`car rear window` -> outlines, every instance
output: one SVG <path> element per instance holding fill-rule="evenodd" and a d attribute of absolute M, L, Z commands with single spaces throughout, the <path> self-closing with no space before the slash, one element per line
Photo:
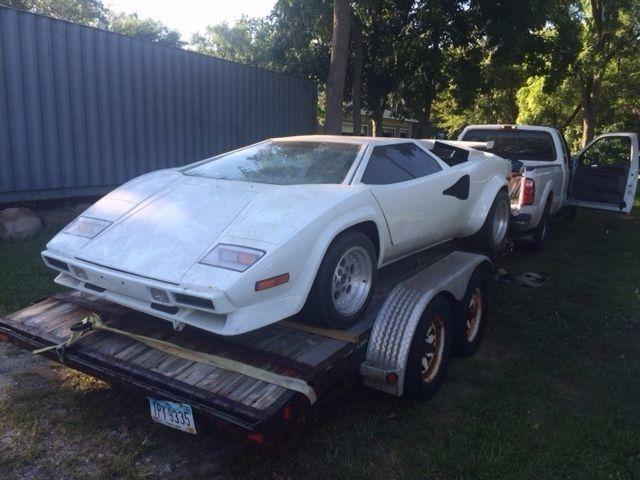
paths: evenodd
<path fill-rule="evenodd" d="M 442 169 L 436 160 L 412 143 L 401 143 L 374 147 L 361 180 L 363 184 L 380 185 L 403 182 L 435 173 Z"/>
<path fill-rule="evenodd" d="M 307 184 L 337 184 L 342 183 L 361 147 L 357 144 L 334 142 L 270 140 L 216 157 L 185 170 L 185 174 L 215 179 L 284 185 Z"/>
<path fill-rule="evenodd" d="M 462 140 L 467 141 L 475 141 L 484 142 L 493 141 L 494 145 L 490 152 L 510 160 L 555 161 L 556 155 L 552 136 L 547 132 L 542 131 L 522 130 L 513 129 L 509 130 L 489 129 L 470 129 L 464 135 Z"/>

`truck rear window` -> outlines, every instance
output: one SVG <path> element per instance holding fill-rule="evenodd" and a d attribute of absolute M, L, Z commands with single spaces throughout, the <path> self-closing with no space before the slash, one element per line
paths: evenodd
<path fill-rule="evenodd" d="M 476 141 L 483 142 L 494 141 L 494 147 L 489 152 L 510 160 L 555 161 L 556 155 L 552 136 L 547 132 L 526 130 L 470 129 L 464 135 L 462 140 L 467 141 Z"/>

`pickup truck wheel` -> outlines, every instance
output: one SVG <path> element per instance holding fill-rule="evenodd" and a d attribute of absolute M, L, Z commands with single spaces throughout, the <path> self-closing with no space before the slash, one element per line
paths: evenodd
<path fill-rule="evenodd" d="M 509 197 L 506 191 L 500 190 L 496 196 L 483 225 L 479 231 L 471 238 L 471 243 L 482 251 L 486 251 L 490 253 L 498 253 L 505 245 L 510 216 L 510 202 Z"/>
<path fill-rule="evenodd" d="M 407 362 L 404 384 L 404 396 L 417 401 L 424 401 L 432 397 L 439 389 L 443 381 L 450 356 L 453 338 L 452 317 L 452 311 L 449 302 L 443 297 L 439 296 L 433 299 L 424 312 L 414 334 L 411 345 Z"/>
<path fill-rule="evenodd" d="M 335 239 L 329 248 L 321 264 L 305 307 L 306 316 L 317 320 L 321 323 L 333 328 L 344 329 L 353 325 L 368 306 L 374 291 L 377 273 L 377 258 L 374 247 L 370 239 L 364 234 L 358 231 L 348 231 Z"/>
<path fill-rule="evenodd" d="M 468 357 L 476 353 L 481 343 L 488 314 L 489 301 L 492 283 L 490 270 L 486 268 L 479 268 L 474 272 L 469 281 L 465 295 L 458 304 L 456 310 L 456 321 L 455 336 L 453 350 L 454 354 L 459 357 Z"/>
<path fill-rule="evenodd" d="M 577 213 L 577 207 L 572 205 L 565 207 L 564 218 L 565 221 L 571 221 L 576 217 Z"/>
<path fill-rule="evenodd" d="M 532 249 L 536 252 L 542 252 L 544 249 L 549 235 L 550 221 L 550 201 L 548 201 L 545 207 L 545 209 L 537 227 L 533 230 L 533 240 Z"/>

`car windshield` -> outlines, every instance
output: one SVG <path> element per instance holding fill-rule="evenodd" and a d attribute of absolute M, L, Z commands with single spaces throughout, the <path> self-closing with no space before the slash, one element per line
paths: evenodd
<path fill-rule="evenodd" d="M 467 141 L 478 141 L 483 142 L 494 141 L 494 145 L 490 152 L 507 159 L 515 160 L 555 161 L 556 155 L 552 137 L 548 132 L 544 131 L 509 129 L 502 130 L 494 129 L 473 129 L 466 132 L 462 140 Z M 477 149 L 485 150 L 482 147 Z"/>
<path fill-rule="evenodd" d="M 202 164 L 186 170 L 185 174 L 217 179 L 283 185 L 308 184 L 337 184 L 342 183 L 360 148 L 359 144 L 304 141 L 269 141 L 216 157 Z"/>

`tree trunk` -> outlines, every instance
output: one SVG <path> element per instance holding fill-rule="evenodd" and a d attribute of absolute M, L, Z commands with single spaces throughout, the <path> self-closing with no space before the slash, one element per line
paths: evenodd
<path fill-rule="evenodd" d="M 423 108 L 421 109 L 420 116 L 418 120 L 418 130 L 417 134 L 419 138 L 425 139 L 430 137 L 431 119 L 430 119 L 432 107 L 433 100 L 428 100 Z"/>
<path fill-rule="evenodd" d="M 363 52 L 362 24 L 358 15 L 354 13 L 353 20 L 353 29 L 352 34 L 354 54 L 354 59 L 352 81 L 352 95 L 353 117 L 353 129 L 354 135 L 361 135 L 361 113 L 362 99 L 361 94 L 362 80 Z"/>
<path fill-rule="evenodd" d="M 598 103 L 601 83 L 600 78 L 596 77 L 590 79 L 582 85 L 582 101 L 583 127 L 582 146 L 584 147 L 594 138 L 596 125 L 597 125 Z"/>
<path fill-rule="evenodd" d="M 342 112 L 342 107 L 344 92 L 347 64 L 350 22 L 351 21 L 349 0 L 334 0 L 333 32 L 332 33 L 331 56 L 329 75 L 327 83 L 327 100 L 326 133 L 331 134 L 341 134 Z"/>
<path fill-rule="evenodd" d="M 372 112 L 373 130 L 373 137 L 383 137 L 383 124 L 384 106 L 377 103 Z"/>
<path fill-rule="evenodd" d="M 583 127 L 582 146 L 584 147 L 594 137 L 597 120 L 597 111 L 601 81 L 599 71 L 604 72 L 607 61 L 603 60 L 602 65 L 583 80 L 581 93 L 582 99 Z M 595 43 L 593 48 L 600 58 L 604 57 L 605 45 L 603 6 L 602 1 L 598 0 L 591 0 L 591 13 L 595 32 Z"/>

